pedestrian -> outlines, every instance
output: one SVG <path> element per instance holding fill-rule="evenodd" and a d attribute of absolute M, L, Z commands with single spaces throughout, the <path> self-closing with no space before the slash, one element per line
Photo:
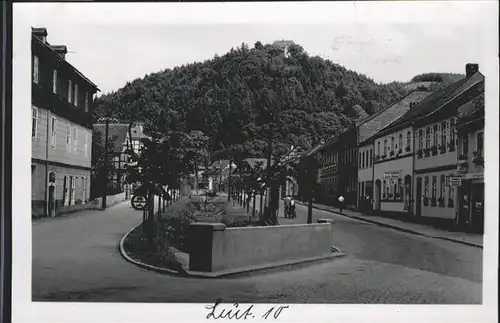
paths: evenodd
<path fill-rule="evenodd" d="M 341 213 L 343 209 L 343 207 L 344 197 L 342 195 L 338 198 L 339 203 L 339 207 Z"/>
<path fill-rule="evenodd" d="M 284 200 L 284 208 L 285 218 L 290 218 L 290 207 L 291 199 L 290 195 L 287 195 Z"/>
<path fill-rule="evenodd" d="M 291 218 L 295 218 L 296 217 L 295 208 L 295 201 L 293 197 L 291 197 L 290 200 L 290 204 L 289 209 L 290 209 L 289 213 L 290 211 L 290 216 Z"/>

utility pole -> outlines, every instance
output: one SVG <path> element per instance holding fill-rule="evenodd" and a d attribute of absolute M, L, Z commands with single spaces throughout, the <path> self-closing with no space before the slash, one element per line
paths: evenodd
<path fill-rule="evenodd" d="M 105 141 L 104 162 L 104 183 L 102 201 L 102 209 L 105 210 L 107 205 L 107 194 L 108 174 L 108 145 L 109 125 L 109 117 L 107 117 L 105 121 Z"/>
<path fill-rule="evenodd" d="M 229 168 L 228 185 L 228 203 L 231 199 L 231 181 L 232 165 L 232 161 L 230 157 L 229 162 Z"/>

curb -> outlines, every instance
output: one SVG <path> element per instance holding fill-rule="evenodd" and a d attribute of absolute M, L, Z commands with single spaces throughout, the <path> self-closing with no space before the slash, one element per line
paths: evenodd
<path fill-rule="evenodd" d="M 293 261 L 286 261 L 282 263 L 271 264 L 270 266 L 263 267 L 256 266 L 252 268 L 242 269 L 224 272 L 212 272 L 208 273 L 185 270 L 178 271 L 170 269 L 150 265 L 134 259 L 127 254 L 124 247 L 124 242 L 128 235 L 138 227 L 141 225 L 142 221 L 141 222 L 128 231 L 120 240 L 118 248 L 120 253 L 125 260 L 141 268 L 157 272 L 162 274 L 166 274 L 174 276 L 197 278 L 203 278 L 207 279 L 214 278 L 220 278 L 261 271 L 283 267 L 297 265 L 301 265 L 316 262 L 331 260 L 335 258 L 346 256 L 346 253 L 341 252 L 337 247 L 332 246 L 332 250 L 337 250 L 330 255 L 325 257 L 318 257 Z"/>
<path fill-rule="evenodd" d="M 327 256 L 310 258 L 298 260 L 291 260 L 273 264 L 262 266 L 257 266 L 246 268 L 242 268 L 231 271 L 209 272 L 206 273 L 204 272 L 186 271 L 186 275 L 193 278 L 201 278 L 205 279 L 216 278 L 225 278 L 227 277 L 243 275 L 251 273 L 257 273 L 261 271 L 272 270 L 284 267 L 302 265 L 319 262 L 333 260 L 333 259 L 346 256 L 346 253 L 340 252 L 332 252 L 332 255 Z M 332 246 L 332 249 L 340 250 L 337 248 Z"/>
<path fill-rule="evenodd" d="M 478 244 L 446 237 L 436 236 L 427 235 L 420 232 L 409 229 L 403 228 L 373 220 L 368 219 L 361 217 L 346 214 L 319 207 L 313 205 L 313 208 L 319 210 L 336 214 L 346 217 L 351 218 L 362 221 L 378 225 L 378 226 L 390 228 L 395 230 L 404 232 L 425 237 L 430 238 L 445 240 L 466 245 L 483 249 L 483 246 Z M 305 206 L 306 204 L 298 202 Z"/>
<path fill-rule="evenodd" d="M 129 256 L 125 250 L 124 246 L 124 242 L 128 235 L 143 223 L 141 222 L 135 226 L 125 234 L 122 238 L 119 243 L 119 251 L 123 258 L 129 262 L 141 268 L 151 270 L 160 273 L 172 275 L 177 276 L 183 276 L 187 274 L 183 271 L 178 271 L 170 269 L 150 265 L 134 259 Z"/>

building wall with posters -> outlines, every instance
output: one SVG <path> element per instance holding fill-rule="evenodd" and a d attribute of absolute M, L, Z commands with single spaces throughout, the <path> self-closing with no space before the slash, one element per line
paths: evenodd
<path fill-rule="evenodd" d="M 376 138 L 375 143 L 374 174 L 374 197 L 373 206 L 374 210 L 386 212 L 411 212 L 412 195 L 413 163 L 413 153 L 412 149 L 407 150 L 408 143 L 412 144 L 412 134 L 411 127 L 396 130 L 394 133 L 388 133 L 382 137 Z"/>

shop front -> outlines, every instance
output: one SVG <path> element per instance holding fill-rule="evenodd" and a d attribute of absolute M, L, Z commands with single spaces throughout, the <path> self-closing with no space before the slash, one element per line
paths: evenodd
<path fill-rule="evenodd" d="M 458 225 L 466 230 L 477 233 L 483 233 L 484 229 L 484 200 L 485 196 L 484 189 L 484 173 L 473 173 L 471 174 L 466 174 L 461 176 L 461 185 L 459 189 L 459 204 Z"/>

